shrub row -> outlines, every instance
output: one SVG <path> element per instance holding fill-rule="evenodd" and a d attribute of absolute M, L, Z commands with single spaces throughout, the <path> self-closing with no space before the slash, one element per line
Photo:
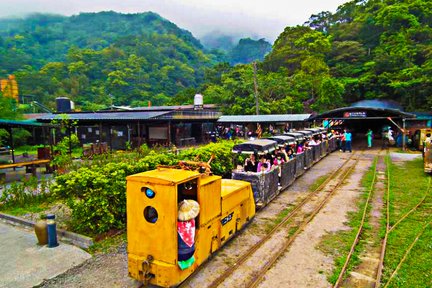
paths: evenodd
<path fill-rule="evenodd" d="M 111 229 L 124 229 L 126 222 L 126 176 L 145 171 L 155 169 L 157 165 L 175 165 L 181 160 L 195 160 L 207 162 L 213 153 L 215 157 L 211 164 L 213 173 L 217 175 L 225 175 L 233 169 L 231 152 L 234 142 L 230 141 L 223 141 L 196 148 L 185 150 L 176 155 L 165 151 L 151 151 L 137 162 L 135 158 L 124 157 L 122 162 L 112 162 L 101 165 L 88 165 L 66 174 L 57 176 L 52 191 L 56 197 L 62 199 L 72 210 L 71 228 L 77 232 L 89 234 L 97 234 L 105 232 Z"/>

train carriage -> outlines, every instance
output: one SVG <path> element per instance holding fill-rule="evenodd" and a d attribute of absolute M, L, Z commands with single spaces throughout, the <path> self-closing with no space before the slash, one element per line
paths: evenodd
<path fill-rule="evenodd" d="M 311 132 L 312 134 L 306 135 L 304 135 L 310 139 L 314 137 L 315 141 L 319 140 L 321 141 L 322 138 L 321 133 L 322 133 L 320 128 L 308 128 L 306 129 L 298 132 L 302 133 L 307 132 Z M 322 146 L 320 142 L 319 144 L 311 146 L 312 154 L 312 158 L 314 163 L 318 162 L 321 158 L 322 152 Z"/>
<path fill-rule="evenodd" d="M 305 156 L 304 152 L 300 153 L 297 153 L 295 157 L 295 177 L 298 177 L 302 175 L 305 171 Z M 303 143 L 304 143 L 305 139 L 306 139 L 304 134 L 303 133 L 293 132 L 286 132 L 288 133 L 284 133 L 284 135 L 294 137 L 296 141 L 297 145 Z M 295 152 L 297 150 L 297 146 L 296 148 Z"/>
<path fill-rule="evenodd" d="M 281 165 L 281 174 L 280 185 L 282 190 L 286 188 L 292 184 L 295 180 L 296 176 L 296 170 L 297 158 L 293 158 L 286 162 Z"/>
<path fill-rule="evenodd" d="M 296 173 L 296 158 L 292 158 L 294 159 L 289 159 L 288 162 L 285 162 L 281 164 L 281 176 L 279 180 L 280 180 L 280 187 L 282 190 L 286 188 L 290 185 L 295 181 Z M 266 138 L 266 139 L 273 140 L 277 142 L 278 142 L 279 147 L 283 147 L 290 146 L 294 148 L 295 150 L 296 142 L 296 138 L 292 136 L 284 135 L 277 135 L 275 136 Z M 300 169 L 304 170 L 303 168 Z"/>
<path fill-rule="evenodd" d="M 304 154 L 304 165 L 307 169 L 311 167 L 314 163 L 314 154 L 317 149 L 320 149 L 318 148 L 312 148 L 310 149 L 305 149 Z M 303 134 L 307 142 L 313 135 L 313 131 L 301 130 L 296 132 Z"/>
<path fill-rule="evenodd" d="M 262 172 L 258 173 L 250 172 L 245 172 L 236 170 L 232 172 L 232 178 L 238 180 L 243 180 L 251 183 L 256 205 L 259 208 L 268 204 L 273 198 L 277 196 L 279 192 L 278 185 L 279 178 L 278 176 L 278 168 L 271 168 L 269 172 Z M 246 154 L 265 155 L 274 151 L 278 146 L 276 141 L 264 139 L 250 141 L 240 144 L 234 146 L 232 152 L 238 154 Z"/>

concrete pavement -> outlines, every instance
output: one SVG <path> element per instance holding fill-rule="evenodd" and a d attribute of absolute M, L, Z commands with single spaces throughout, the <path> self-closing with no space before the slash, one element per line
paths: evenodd
<path fill-rule="evenodd" d="M 46 246 L 39 246 L 34 232 L 5 224 L 0 221 L 0 287 L 10 288 L 31 287 L 39 284 L 45 279 L 49 279 L 61 274 L 91 258 L 90 254 L 74 246 L 62 243 L 57 248 L 49 248 Z"/>

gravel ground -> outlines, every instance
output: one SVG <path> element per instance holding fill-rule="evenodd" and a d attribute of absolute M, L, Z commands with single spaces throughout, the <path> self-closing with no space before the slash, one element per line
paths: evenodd
<path fill-rule="evenodd" d="M 140 287 L 142 284 L 128 277 L 127 259 L 126 244 L 124 243 L 109 253 L 96 255 L 82 264 L 81 266 L 74 268 L 63 274 L 53 279 L 47 280 L 37 287 L 51 288 L 58 287 L 67 288 L 102 287 Z"/>

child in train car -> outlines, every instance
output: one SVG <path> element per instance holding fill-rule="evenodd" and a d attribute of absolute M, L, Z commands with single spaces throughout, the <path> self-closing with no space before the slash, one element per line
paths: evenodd
<path fill-rule="evenodd" d="M 288 163 L 289 159 L 287 151 L 287 148 L 290 146 L 285 146 L 283 147 L 282 147 L 280 151 L 282 158 L 286 163 L 287 161 Z"/>
<path fill-rule="evenodd" d="M 288 146 L 287 154 L 288 160 L 290 160 L 294 158 L 294 150 L 292 146 Z"/>
<path fill-rule="evenodd" d="M 267 159 L 265 155 L 261 155 L 260 160 L 257 167 L 257 172 L 263 172 L 262 168 L 264 165 L 265 169 L 264 171 L 266 172 L 270 171 L 271 165 L 270 166 L 270 161 Z"/>
<path fill-rule="evenodd" d="M 280 182 L 282 169 L 281 165 L 286 162 L 284 160 L 282 157 L 282 153 L 279 153 L 275 159 L 274 159 L 273 163 L 273 167 L 276 167 L 278 170 L 278 175 L 279 179 L 278 183 L 280 186 Z"/>
<path fill-rule="evenodd" d="M 271 168 L 269 164 L 270 163 L 264 162 L 266 163 L 262 163 L 261 165 L 258 166 L 260 167 L 257 169 L 261 169 L 257 172 L 261 173 L 264 173 L 269 172 L 270 168 Z M 258 163 L 260 164 L 262 162 Z"/>
<path fill-rule="evenodd" d="M 272 152 L 274 153 L 270 153 L 268 160 L 270 161 L 270 164 L 272 164 L 275 160 L 277 157 L 277 156 L 280 152 L 281 151 L 279 147 L 278 147 Z"/>
<path fill-rule="evenodd" d="M 299 154 L 303 153 L 304 151 L 304 143 L 299 143 L 297 147 L 297 149 L 296 153 Z"/>
<path fill-rule="evenodd" d="M 194 254 L 195 252 L 195 218 L 198 216 L 200 209 L 199 203 L 191 199 L 187 199 L 182 201 L 178 205 L 178 219 L 177 223 L 178 243 L 178 264 L 181 270 L 187 269 L 189 267 L 195 262 Z"/>

